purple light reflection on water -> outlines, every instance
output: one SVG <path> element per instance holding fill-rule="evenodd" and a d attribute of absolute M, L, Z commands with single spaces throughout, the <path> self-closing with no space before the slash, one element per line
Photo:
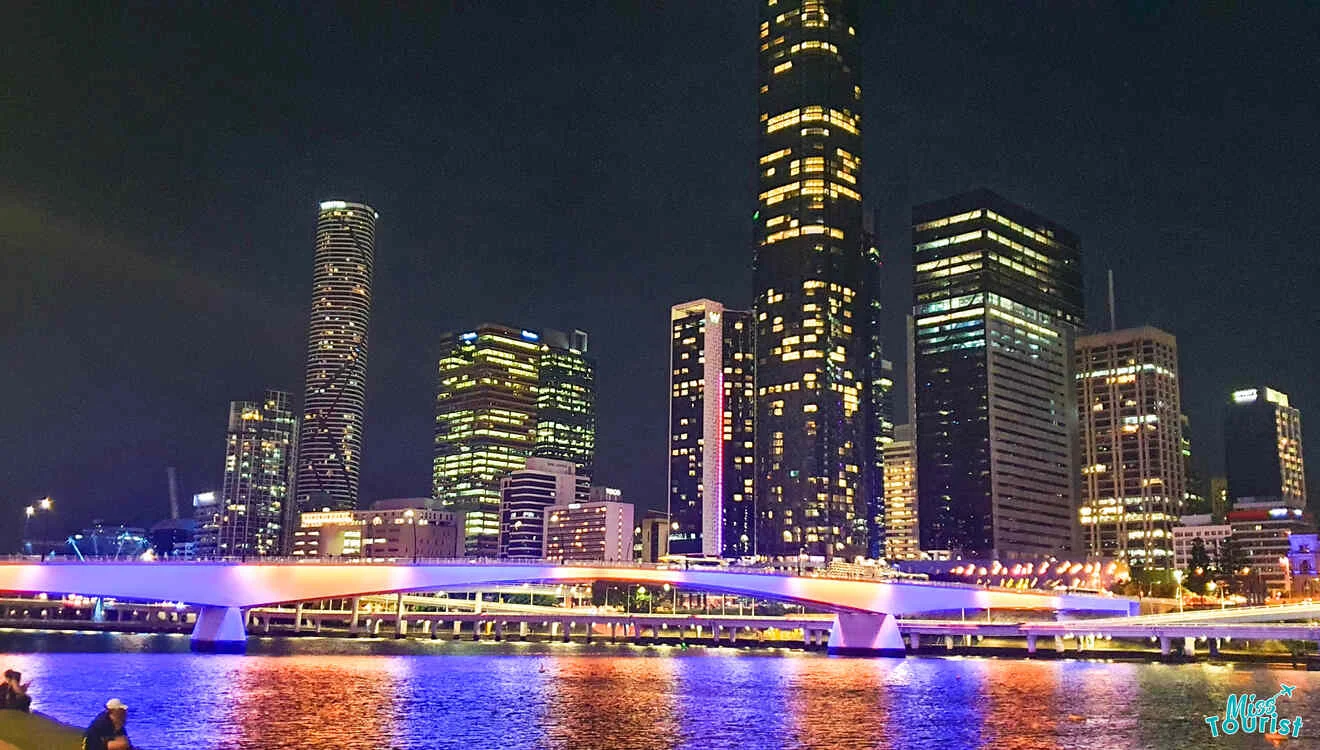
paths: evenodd
<path fill-rule="evenodd" d="M 1229 692 L 1272 693 L 1280 680 L 1299 685 L 1297 699 L 1281 703 L 1280 716 L 1303 715 L 1306 736 L 1293 744 L 1303 748 L 1320 736 L 1320 711 L 1311 697 L 1320 691 L 1320 673 L 1215 666 L 982 659 L 837 659 L 791 651 L 685 650 L 625 646 L 318 639 L 254 639 L 248 656 L 193 655 L 184 636 L 0 633 L 0 664 L 20 669 L 32 680 L 37 708 L 71 723 L 84 725 L 109 696 L 130 704 L 130 731 L 143 748 L 299 748 L 303 747 L 446 748 L 866 748 L 913 750 L 928 748 L 1203 748 L 1211 745 L 1202 716 L 1220 712 Z M 1257 747 L 1262 738 L 1240 736 L 1213 740 L 1213 747 Z"/>

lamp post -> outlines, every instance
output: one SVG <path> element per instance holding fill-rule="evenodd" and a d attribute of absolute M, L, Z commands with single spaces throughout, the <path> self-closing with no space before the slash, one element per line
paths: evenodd
<path fill-rule="evenodd" d="M 1291 574 L 1289 557 L 1281 556 L 1279 562 L 1283 570 L 1285 587 L 1284 592 L 1285 599 L 1290 600 L 1292 595 Z"/>
<path fill-rule="evenodd" d="M 41 499 L 34 504 L 25 506 L 24 511 L 24 521 L 22 546 L 26 554 L 33 554 L 32 540 L 30 539 L 31 525 L 34 518 L 39 514 L 46 514 L 53 513 L 53 499 L 48 496 Z M 43 536 L 49 536 L 49 525 L 44 520 L 40 528 Z"/>
<path fill-rule="evenodd" d="M 412 553 L 413 563 L 416 564 L 418 558 L 417 543 L 417 536 L 415 518 L 415 511 L 412 509 L 406 509 L 404 515 L 406 522 L 411 528 Z"/>
<path fill-rule="evenodd" d="M 1182 586 L 1181 586 L 1183 575 L 1182 570 L 1176 570 L 1173 572 L 1173 576 L 1177 589 L 1177 594 L 1179 613 L 1183 612 L 1183 601 Z"/>

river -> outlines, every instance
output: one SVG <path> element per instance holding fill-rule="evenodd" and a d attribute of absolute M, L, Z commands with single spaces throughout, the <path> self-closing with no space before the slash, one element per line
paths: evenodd
<path fill-rule="evenodd" d="M 1204 716 L 1222 713 L 1229 693 L 1275 694 L 1281 682 L 1298 686 L 1293 698 L 1279 698 L 1279 718 L 1302 716 L 1302 736 L 1282 744 L 1289 748 L 1320 747 L 1320 673 L 1261 667 L 965 658 L 849 659 L 788 650 L 751 650 L 533 643 L 253 638 L 248 656 L 191 655 L 186 636 L 40 633 L 0 631 L 0 664 L 21 670 L 33 682 L 34 708 L 70 723 L 84 726 L 108 697 L 118 697 L 130 706 L 129 729 L 135 744 L 149 750 L 182 749 L 385 748 L 639 748 L 872 748 L 1151 749 L 1269 747 L 1260 735 L 1211 738 Z"/>

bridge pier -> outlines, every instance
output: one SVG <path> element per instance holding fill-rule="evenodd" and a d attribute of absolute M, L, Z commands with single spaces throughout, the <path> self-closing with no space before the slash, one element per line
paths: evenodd
<path fill-rule="evenodd" d="M 299 602 L 295 604 L 294 623 L 294 632 L 297 633 L 301 632 L 303 624 L 303 602 Z"/>
<path fill-rule="evenodd" d="M 919 634 L 915 632 L 911 632 L 909 635 L 909 644 L 912 651 L 915 652 L 919 650 L 921 643 L 921 638 Z"/>
<path fill-rule="evenodd" d="M 1164 656 L 1169 656 L 1171 652 L 1171 638 L 1168 636 L 1160 636 L 1159 640 L 1161 655 Z"/>
<path fill-rule="evenodd" d="M 210 606 L 201 606 L 198 611 L 196 623 L 191 636 L 191 646 L 193 651 L 208 653 L 245 653 L 247 640 L 243 611 L 236 607 Z"/>
<path fill-rule="evenodd" d="M 1220 657 L 1220 638 L 1211 637 L 1207 639 L 1209 654 L 1213 657 Z"/>
<path fill-rule="evenodd" d="M 1184 637 L 1183 652 L 1184 656 L 1189 657 L 1195 657 L 1195 637 Z"/>
<path fill-rule="evenodd" d="M 1033 655 L 1037 652 L 1037 636 L 1033 634 L 1028 634 L 1026 637 L 1026 645 L 1027 653 Z"/>
<path fill-rule="evenodd" d="M 357 635 L 359 631 L 360 601 L 358 597 L 351 598 L 351 608 L 352 612 L 349 627 L 350 634 Z"/>
<path fill-rule="evenodd" d="M 861 656 L 905 657 L 906 651 L 895 618 L 886 614 L 868 614 L 838 613 L 830 632 L 827 650 L 830 655 Z"/>

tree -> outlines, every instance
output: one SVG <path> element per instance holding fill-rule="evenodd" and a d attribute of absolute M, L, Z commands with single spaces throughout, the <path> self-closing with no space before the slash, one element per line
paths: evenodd
<path fill-rule="evenodd" d="M 1213 576 L 1214 572 L 1211 559 L 1206 549 L 1203 538 L 1197 536 L 1193 541 L 1189 556 L 1189 564 L 1184 576 L 1185 585 L 1188 590 L 1199 595 L 1204 595 L 1206 582 Z"/>

